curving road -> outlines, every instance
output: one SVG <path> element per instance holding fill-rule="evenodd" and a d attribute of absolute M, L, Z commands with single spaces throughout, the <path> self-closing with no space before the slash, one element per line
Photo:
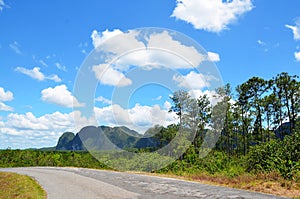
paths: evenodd
<path fill-rule="evenodd" d="M 222 187 L 207 185 L 175 179 L 150 176 L 135 174 L 80 168 L 27 167 L 29 168 L 6 168 L 0 169 L 0 171 L 13 172 L 29 175 L 37 180 L 46 191 L 49 199 L 97 199 L 144 199 L 161 198 L 165 199 L 200 198 L 241 199 L 245 198 L 254 199 L 279 199 L 285 197 L 278 197 L 270 195 Z"/>

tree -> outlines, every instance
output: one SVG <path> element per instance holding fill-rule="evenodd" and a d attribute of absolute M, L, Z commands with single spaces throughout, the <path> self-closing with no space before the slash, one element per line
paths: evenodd
<path fill-rule="evenodd" d="M 269 143 L 270 141 L 270 131 L 275 129 L 274 125 L 271 127 L 275 120 L 276 116 L 277 115 L 275 115 L 278 104 L 278 101 L 275 94 L 273 93 L 269 94 L 271 95 L 266 95 L 262 100 L 263 111 L 264 111 L 266 119 L 267 125 L 267 130 L 266 128 L 267 134 L 267 139 Z"/>
<path fill-rule="evenodd" d="M 179 123 L 181 128 L 189 131 L 190 133 L 189 138 L 193 137 L 193 143 L 195 148 L 199 148 L 201 142 L 204 135 L 204 131 L 205 127 L 209 122 L 211 115 L 211 105 L 207 95 L 201 95 L 198 99 L 192 98 L 190 94 L 186 91 L 180 90 L 175 92 L 171 98 L 173 103 L 173 105 L 169 111 L 174 112 L 178 115 L 179 119 Z"/>
<path fill-rule="evenodd" d="M 283 110 L 279 110 L 285 114 L 280 114 L 281 118 L 279 119 L 283 120 L 286 116 L 289 120 L 290 124 L 290 130 L 291 134 L 292 132 L 295 127 L 295 122 L 300 110 L 299 108 L 300 100 L 299 98 L 300 94 L 300 84 L 297 80 L 298 76 L 290 76 L 288 73 L 284 72 L 282 73 L 277 75 L 275 79 L 274 80 L 276 87 L 274 90 L 275 93 L 277 90 L 277 95 L 282 105 Z"/>
<path fill-rule="evenodd" d="M 231 146 L 233 145 L 232 140 L 231 132 L 233 131 L 232 118 L 232 114 L 231 110 L 232 106 L 230 100 L 231 102 L 232 97 L 232 93 L 231 89 L 230 84 L 227 84 L 223 87 L 219 87 L 221 88 L 216 89 L 217 94 L 223 105 L 225 109 L 225 115 L 224 127 L 222 131 L 222 133 L 225 137 L 226 135 L 226 150 L 228 154 L 230 154 L 233 147 Z"/>
<path fill-rule="evenodd" d="M 187 91 L 181 90 L 178 91 L 174 92 L 172 97 L 170 97 L 173 103 L 173 105 L 170 109 L 169 112 L 175 112 L 177 116 L 178 114 L 179 119 L 179 123 L 181 126 L 183 119 L 183 115 L 186 110 L 187 105 L 187 101 L 190 97 Z"/>
<path fill-rule="evenodd" d="M 209 125 L 211 117 L 211 104 L 206 94 L 202 96 L 198 96 L 200 97 L 196 100 L 197 109 L 196 107 L 197 112 L 196 116 L 195 125 L 197 127 L 195 137 L 193 143 L 196 151 L 199 151 L 200 144 L 202 143 L 205 133 L 205 127 Z"/>
<path fill-rule="evenodd" d="M 251 119 L 247 116 L 249 115 L 250 105 L 248 101 L 247 91 L 248 89 L 248 85 L 246 84 L 240 84 L 236 89 L 236 90 L 238 94 L 238 98 L 236 104 L 239 108 L 240 110 L 240 114 L 242 126 L 242 130 L 243 144 L 243 152 L 245 156 L 246 154 L 247 150 L 247 146 L 248 138 L 247 140 L 248 134 L 248 130 L 250 125 Z"/>

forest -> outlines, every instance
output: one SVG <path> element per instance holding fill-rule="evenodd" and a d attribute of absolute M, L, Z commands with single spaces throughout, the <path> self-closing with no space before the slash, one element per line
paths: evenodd
<path fill-rule="evenodd" d="M 175 112 L 180 122 L 167 127 L 155 126 L 147 131 L 148 139 L 143 138 L 135 140 L 134 144 L 124 145 L 123 149 L 136 153 L 142 153 L 153 152 L 148 156 L 128 160 L 123 156 L 122 162 L 124 170 L 149 171 L 138 166 L 141 161 L 158 164 L 156 151 L 171 142 L 181 129 L 191 129 L 193 138 L 191 143 L 186 142 L 191 135 L 183 133 L 175 148 L 179 150 L 183 145 L 187 145 L 182 154 L 171 164 L 153 172 L 160 173 L 171 173 L 177 175 L 192 175 L 205 174 L 213 176 L 220 175 L 232 178 L 246 174 L 256 175 L 261 174 L 270 174 L 299 184 L 300 179 L 300 87 L 299 77 L 283 72 L 268 80 L 257 77 L 253 77 L 236 87 L 234 92 L 229 83 L 215 91 L 219 101 L 213 106 L 208 96 L 204 95 L 195 100 L 187 91 L 181 90 L 174 92 L 171 98 L 173 102 L 169 112 Z M 51 148 L 48 150 L 43 149 L 19 150 L 8 149 L 0 151 L 0 167 L 41 166 L 69 166 L 105 169 L 113 169 L 108 166 L 85 150 L 67 150 Z M 206 148 L 202 146 L 211 129 L 221 128 L 214 147 L 205 157 L 201 155 Z"/>

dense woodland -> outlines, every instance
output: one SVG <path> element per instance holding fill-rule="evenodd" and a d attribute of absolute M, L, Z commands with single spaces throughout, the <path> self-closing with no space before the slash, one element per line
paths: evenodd
<path fill-rule="evenodd" d="M 153 152 L 151 157 L 147 156 L 147 162 L 155 161 L 155 151 L 169 143 L 177 135 L 181 128 L 192 129 L 194 139 L 189 145 L 187 150 L 172 164 L 156 172 L 181 174 L 186 173 L 195 173 L 204 172 L 212 175 L 221 174 L 231 177 L 245 173 L 274 172 L 287 179 L 300 181 L 300 103 L 300 86 L 299 77 L 290 75 L 286 73 L 282 73 L 268 80 L 257 77 L 252 78 L 237 87 L 234 92 L 229 84 L 216 90 L 216 94 L 219 98 L 218 104 L 212 105 L 207 95 L 201 96 L 197 99 L 192 98 L 188 92 L 183 90 L 176 91 L 171 98 L 173 103 L 170 111 L 175 112 L 179 119 L 179 123 L 164 127 L 156 126 L 150 129 L 146 133 L 149 138 L 131 139 L 130 143 L 124 144 L 122 148 L 135 153 Z M 49 151 L 41 150 L 0 150 L 0 167 L 26 166 L 72 166 L 110 169 L 97 160 L 85 150 L 58 150 L 53 149 Z M 222 123 L 221 133 L 212 151 L 204 159 L 199 155 L 203 149 L 203 140 L 211 128 L 218 128 L 215 123 Z M 139 168 L 136 160 L 130 161 L 123 160 L 128 170 L 144 170 Z M 74 140 L 75 135 L 69 133 L 64 136 Z M 120 142 L 119 137 L 112 137 L 112 142 Z M 187 138 L 191 135 L 182 134 L 183 143 Z M 60 149 L 64 147 L 60 144 Z"/>

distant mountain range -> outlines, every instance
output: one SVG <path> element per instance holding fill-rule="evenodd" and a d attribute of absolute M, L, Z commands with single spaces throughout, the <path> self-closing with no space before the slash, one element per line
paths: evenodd
<path fill-rule="evenodd" d="M 74 150 L 78 151 L 97 150 L 129 149 L 138 149 L 145 148 L 156 149 L 169 142 L 164 143 L 162 139 L 161 141 L 158 136 L 152 136 L 160 131 L 163 127 L 155 127 L 151 128 L 142 135 L 135 131 L 128 128 L 124 126 L 119 127 L 99 126 L 100 127 L 92 126 L 88 126 L 83 128 L 76 134 L 72 132 L 66 132 L 61 135 L 56 146 L 54 147 L 43 148 L 39 150 Z M 277 139 L 282 139 L 287 135 L 291 134 L 289 126 L 289 122 L 284 123 L 274 131 L 275 135 Z"/>
<path fill-rule="evenodd" d="M 76 135 L 72 132 L 66 132 L 60 137 L 56 146 L 54 150 L 101 150 L 105 150 L 131 148 L 136 148 L 157 147 L 160 141 L 153 137 L 144 137 L 140 134 L 135 131 L 123 126 L 119 127 L 115 127 L 101 126 L 97 127 L 93 126 L 88 126 L 81 129 Z M 145 135 L 150 134 L 146 132 Z"/>

